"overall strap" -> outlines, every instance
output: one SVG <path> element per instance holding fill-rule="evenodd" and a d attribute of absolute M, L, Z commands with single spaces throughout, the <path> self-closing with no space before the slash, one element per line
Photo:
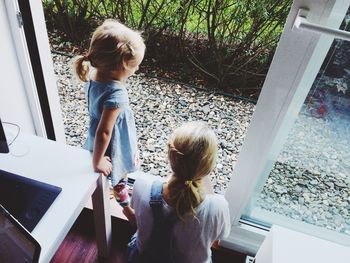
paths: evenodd
<path fill-rule="evenodd" d="M 87 98 L 88 110 L 89 115 L 90 113 L 90 95 L 91 81 L 89 81 L 89 83 L 87 87 Z"/>
<path fill-rule="evenodd" d="M 176 214 L 172 212 L 170 215 L 165 216 L 163 212 L 163 201 L 162 192 L 164 183 L 160 181 L 154 181 L 151 188 L 151 192 L 150 199 L 149 203 L 152 210 L 153 216 L 153 225 L 149 242 L 145 250 L 142 255 L 143 261 L 141 262 L 152 263 L 162 263 L 166 262 L 169 263 L 173 262 L 172 252 L 173 240 L 172 236 L 173 234 L 173 227 L 177 219 Z"/>
<path fill-rule="evenodd" d="M 163 197 L 162 199 L 163 182 L 157 180 L 153 182 L 151 190 L 151 194 L 149 203 L 153 213 L 154 221 L 155 225 L 158 225 L 158 223 L 162 222 L 163 217 L 162 208 L 162 203 Z"/>

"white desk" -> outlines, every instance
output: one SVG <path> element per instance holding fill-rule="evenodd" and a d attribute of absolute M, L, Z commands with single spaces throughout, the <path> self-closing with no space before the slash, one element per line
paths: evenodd
<path fill-rule="evenodd" d="M 108 183 L 106 179 L 98 174 L 94 173 L 93 170 L 90 152 L 31 135 L 26 135 L 21 132 L 19 136 L 10 148 L 10 154 L 0 154 L 0 169 L 40 181 L 61 187 L 62 191 L 46 213 L 32 232 L 35 239 L 40 243 L 41 247 L 40 262 L 49 262 L 87 202 L 91 195 L 94 208 L 94 217 L 97 243 L 100 256 L 107 257 L 109 253 L 111 241 L 111 219 L 109 211 L 109 193 L 105 194 L 108 190 Z M 6 129 L 5 132 L 12 138 L 15 131 Z M 19 157 L 13 156 L 25 153 L 25 156 Z"/>

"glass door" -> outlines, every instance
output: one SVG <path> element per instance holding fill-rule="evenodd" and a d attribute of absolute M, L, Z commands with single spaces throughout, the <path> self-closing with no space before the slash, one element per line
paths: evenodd
<path fill-rule="evenodd" d="M 289 132 L 288 136 L 271 169 L 267 167 L 268 171 L 264 172 L 269 174 L 267 180 L 260 180 L 246 208 L 242 218 L 247 220 L 266 225 L 276 223 L 284 225 L 294 224 L 298 225 L 298 222 L 292 222 L 292 219 L 311 224 L 323 228 L 350 235 L 350 85 L 350 41 L 334 40 L 298 114 L 297 118 Z M 349 9 L 340 28 L 349 32 L 350 11 Z"/>
<path fill-rule="evenodd" d="M 350 88 L 350 58 L 349 54 L 350 42 L 336 39 L 330 36 L 295 29 L 293 25 L 300 9 L 307 10 L 307 21 L 330 28 L 338 28 L 349 31 L 350 14 L 348 1 L 295 1 L 293 5 L 263 88 L 249 129 L 234 171 L 234 176 L 226 193 L 226 197 L 230 203 L 231 214 L 234 219 L 234 226 L 239 227 L 244 223 L 268 229 L 273 223 L 344 244 L 350 244 Z"/>

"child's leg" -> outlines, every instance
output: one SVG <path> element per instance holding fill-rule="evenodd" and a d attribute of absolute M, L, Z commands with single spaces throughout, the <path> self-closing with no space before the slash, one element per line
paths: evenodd
<path fill-rule="evenodd" d="M 131 237 L 131 241 L 128 244 L 128 263 L 138 263 L 138 255 L 136 240 L 137 242 L 137 237 L 136 233 Z"/>

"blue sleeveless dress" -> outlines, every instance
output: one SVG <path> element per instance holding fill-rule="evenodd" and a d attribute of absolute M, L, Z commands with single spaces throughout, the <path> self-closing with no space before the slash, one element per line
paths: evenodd
<path fill-rule="evenodd" d="M 111 157 L 113 168 L 110 176 L 113 187 L 119 180 L 127 174 L 136 171 L 137 169 L 135 161 L 138 159 L 138 155 L 136 129 L 134 116 L 129 104 L 128 94 L 126 89 L 122 82 L 118 81 L 111 81 L 107 83 L 91 80 L 85 85 L 84 89 L 88 100 L 89 124 L 87 139 L 83 147 L 93 153 L 95 136 L 96 132 L 103 110 L 109 108 L 120 108 L 121 110 L 116 120 L 109 145 L 106 154 Z"/>

